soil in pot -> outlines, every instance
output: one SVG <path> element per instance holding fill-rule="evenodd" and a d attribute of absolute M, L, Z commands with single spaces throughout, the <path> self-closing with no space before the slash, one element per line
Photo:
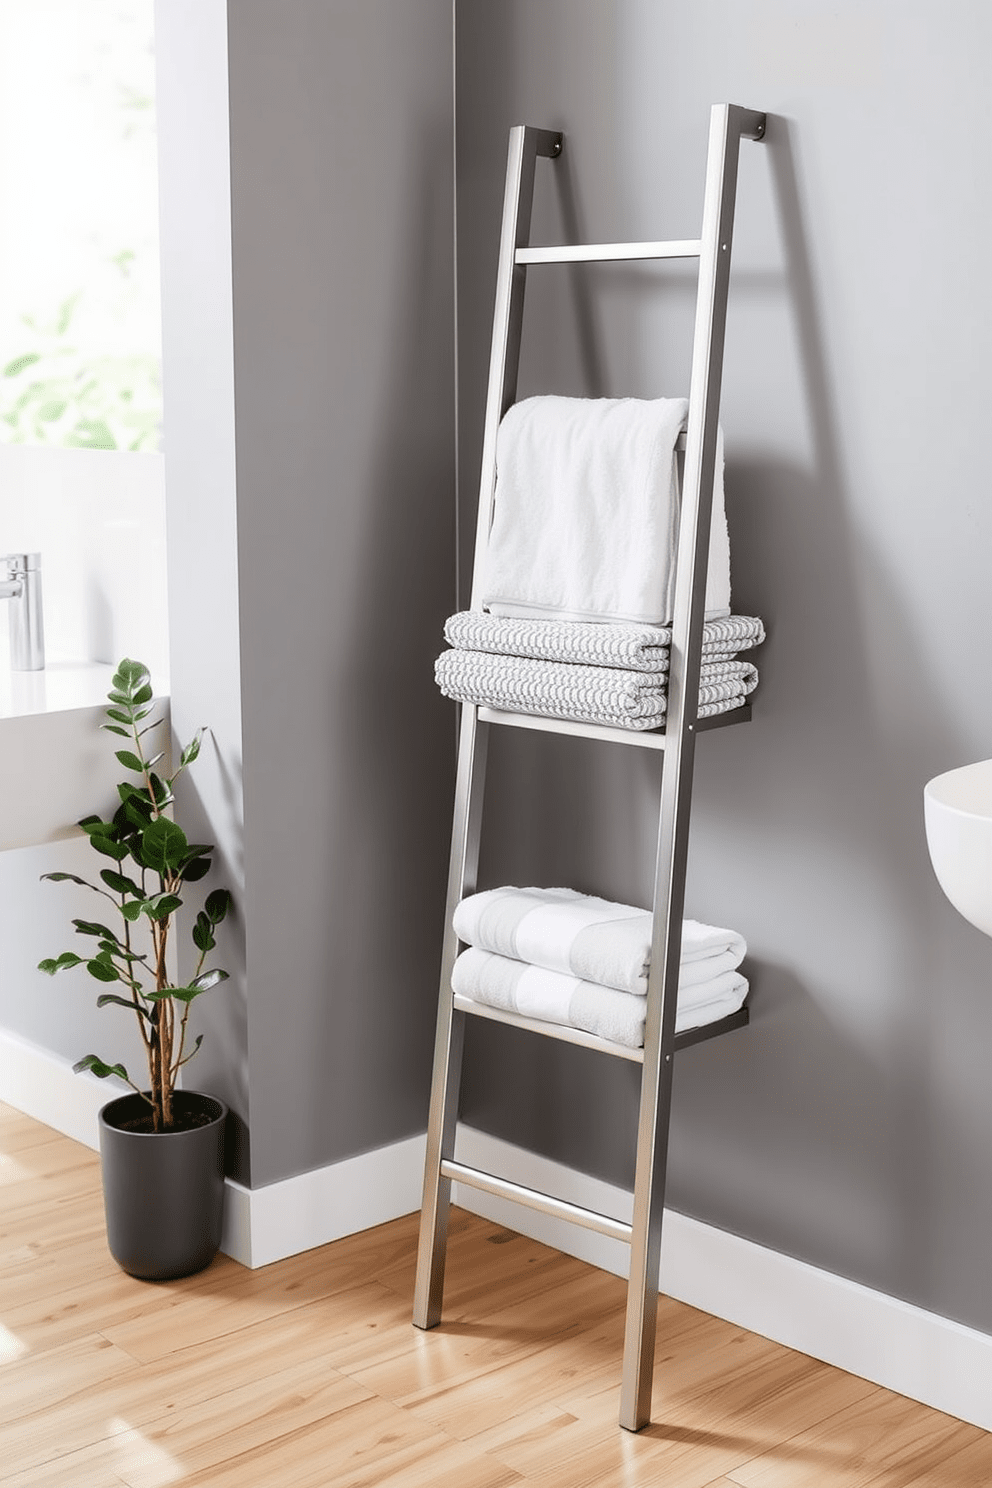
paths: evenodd
<path fill-rule="evenodd" d="M 121 1096 L 100 1111 L 99 1125 L 108 1244 L 114 1259 L 127 1273 L 146 1280 L 168 1280 L 195 1273 L 209 1264 L 219 1247 L 224 1197 L 223 1157 L 227 1107 L 216 1098 L 189 1091 L 176 1091 L 174 1099 L 175 1126 L 169 1131 L 155 1133 L 146 1101 L 138 1094 Z"/>

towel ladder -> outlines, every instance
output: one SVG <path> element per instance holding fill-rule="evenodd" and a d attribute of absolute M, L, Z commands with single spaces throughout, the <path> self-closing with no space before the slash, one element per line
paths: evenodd
<path fill-rule="evenodd" d="M 421 1329 L 440 1322 L 451 1184 L 455 1180 L 629 1243 L 630 1256 L 620 1412 L 620 1426 L 636 1432 L 650 1420 L 658 1284 L 674 1052 L 747 1023 L 747 1010 L 677 1036 L 675 1026 L 695 738 L 698 732 L 750 718 L 749 706 L 697 721 L 704 604 L 730 262 L 740 140 L 763 139 L 766 115 L 731 105 L 716 105 L 711 116 L 701 237 L 697 240 L 548 247 L 529 246 L 536 159 L 561 155 L 562 134 L 523 126 L 511 129 L 499 255 L 471 605 L 481 609 L 483 565 L 494 508 L 496 439 L 500 419 L 515 399 L 527 265 L 535 264 L 698 257 L 698 282 L 677 558 L 666 728 L 642 733 L 462 704 L 450 863 L 413 1321 Z M 460 946 L 451 924 L 457 902 L 476 889 L 488 735 L 491 725 L 523 727 L 664 750 L 644 1049 L 624 1048 L 580 1031 L 498 1011 L 453 994 L 450 977 Z M 632 1223 L 627 1224 L 454 1161 L 465 1019 L 475 1014 L 642 1063 Z"/>

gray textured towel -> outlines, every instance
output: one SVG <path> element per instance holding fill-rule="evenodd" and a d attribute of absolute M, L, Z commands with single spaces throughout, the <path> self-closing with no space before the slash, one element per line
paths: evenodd
<path fill-rule="evenodd" d="M 435 677 L 441 692 L 453 699 L 510 710 L 638 730 L 657 728 L 664 722 L 667 708 L 666 674 L 617 668 L 578 665 L 458 649 L 444 652 L 435 663 Z M 740 706 L 757 683 L 757 671 L 750 663 L 718 662 L 719 675 L 700 678 L 698 717 L 707 717 Z"/>
<path fill-rule="evenodd" d="M 443 632 L 450 645 L 457 648 L 543 660 L 621 668 L 645 672 L 666 671 L 672 634 L 671 627 L 618 622 L 610 623 L 531 619 L 493 615 L 483 611 L 462 611 L 448 618 Z M 732 659 L 737 653 L 759 645 L 766 638 L 760 618 L 736 615 L 704 623 L 702 651 L 703 662 Z"/>

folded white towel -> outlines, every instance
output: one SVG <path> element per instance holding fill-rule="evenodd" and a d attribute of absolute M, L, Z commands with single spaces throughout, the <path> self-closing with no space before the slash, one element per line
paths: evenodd
<path fill-rule="evenodd" d="M 672 627 L 633 624 L 532 619 L 493 615 L 482 611 L 462 611 L 448 618 L 443 632 L 451 647 L 568 663 L 614 667 L 647 672 L 668 670 Z M 732 659 L 738 652 L 751 649 L 764 641 L 764 628 L 759 617 L 731 616 L 704 624 L 702 643 L 703 664 Z"/>
<path fill-rule="evenodd" d="M 664 722 L 667 710 L 666 674 L 537 660 L 478 651 L 455 649 L 444 652 L 435 663 L 435 681 L 442 692 L 451 699 L 508 710 L 636 730 L 659 728 Z M 712 676 L 702 669 L 696 715 L 702 719 L 741 706 L 757 683 L 757 670 L 749 663 L 715 663 L 716 671 Z"/>
<path fill-rule="evenodd" d="M 679 501 L 675 447 L 689 408 L 686 399 L 578 399 L 542 395 L 511 406 L 498 432 L 495 512 L 487 550 L 483 604 L 494 613 L 579 620 L 601 619 L 666 624 L 672 620 Z M 707 614 L 728 614 L 730 606 L 730 563 L 723 488 L 723 439 L 718 442 L 706 599 Z"/>
<path fill-rule="evenodd" d="M 452 991 L 477 1002 L 527 1017 L 573 1027 L 631 1048 L 643 1047 L 647 999 L 471 947 L 458 956 L 452 975 Z M 693 989 L 679 988 L 675 1032 L 704 1025 L 739 1009 L 747 997 L 748 983 L 741 974 L 731 970 Z"/>
<path fill-rule="evenodd" d="M 469 895 L 454 909 L 453 926 L 460 940 L 473 947 L 638 996 L 646 994 L 652 935 L 651 912 L 568 889 L 505 886 Z M 698 986 L 739 966 L 746 953 L 745 939 L 734 931 L 685 918 L 682 929 L 680 990 Z"/>

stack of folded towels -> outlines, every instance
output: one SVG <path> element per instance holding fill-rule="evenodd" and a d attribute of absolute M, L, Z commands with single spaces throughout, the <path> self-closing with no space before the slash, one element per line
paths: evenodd
<path fill-rule="evenodd" d="M 444 633 L 452 648 L 437 660 L 435 674 L 440 690 L 453 699 L 506 709 L 641 730 L 662 727 L 665 718 L 679 504 L 676 446 L 688 412 L 685 399 L 582 399 L 537 396 L 515 405 L 505 415 L 498 432 L 495 512 L 486 555 L 482 609 L 451 616 Z M 698 713 L 701 718 L 741 706 L 758 681 L 755 667 L 737 656 L 765 639 L 760 619 L 731 615 L 729 552 L 723 488 L 722 437 L 717 450 Z"/>
<path fill-rule="evenodd" d="M 646 911 L 565 889 L 501 887 L 471 895 L 458 905 L 453 918 L 454 931 L 467 947 L 456 960 L 452 978 L 453 991 L 471 1000 L 526 1017 L 572 1027 L 631 1048 L 643 1047 L 653 916 Z M 675 1032 L 701 1026 L 736 1012 L 745 1002 L 749 985 L 738 969 L 747 951 L 743 938 L 735 932 L 684 919 Z"/>
<path fill-rule="evenodd" d="M 442 653 L 435 664 L 435 678 L 442 693 L 454 699 L 504 709 L 640 730 L 662 727 L 667 710 L 667 676 L 672 627 L 510 618 L 469 610 L 449 617 L 443 633 L 453 649 Z M 704 718 L 740 707 L 757 684 L 757 671 L 753 664 L 738 659 L 738 654 L 764 640 L 763 624 L 756 617 L 732 616 L 705 622 L 697 715 Z"/>

